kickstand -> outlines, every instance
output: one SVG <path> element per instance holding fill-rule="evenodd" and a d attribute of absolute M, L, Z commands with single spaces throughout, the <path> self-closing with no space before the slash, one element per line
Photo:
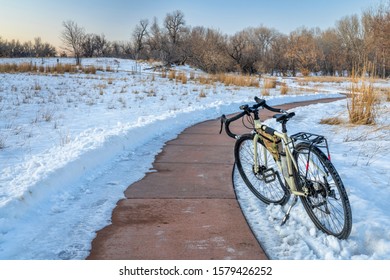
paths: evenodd
<path fill-rule="evenodd" d="M 281 226 L 282 226 L 286 223 L 289 218 L 291 210 L 295 205 L 297 203 L 298 199 L 298 198 L 295 194 L 293 200 L 284 217 L 282 220 Z"/>

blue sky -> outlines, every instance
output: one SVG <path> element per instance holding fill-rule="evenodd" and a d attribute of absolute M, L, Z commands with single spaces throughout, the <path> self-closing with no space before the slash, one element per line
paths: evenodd
<path fill-rule="evenodd" d="M 63 1 L 54 0 L 0 0 L 0 37 L 7 40 L 18 39 L 23 42 L 32 40 L 36 37 L 41 37 L 44 42 L 48 42 L 56 46 L 62 45 L 59 37 L 63 28 L 62 23 L 67 20 L 72 20 L 84 28 L 89 33 L 104 34 L 108 40 L 129 41 L 133 28 L 142 19 L 149 19 L 150 23 L 155 16 L 161 25 L 166 14 L 179 9 L 185 14 L 186 25 L 210 27 L 217 29 L 226 34 L 233 34 L 247 27 L 256 27 L 262 25 L 275 29 L 286 34 L 299 27 L 319 27 L 323 29 L 334 26 L 336 22 L 344 16 L 361 13 L 368 8 L 376 6 L 383 1 L 379 0 L 261 0 L 193 0 L 189 1 L 183 0 L 70 0 Z"/>

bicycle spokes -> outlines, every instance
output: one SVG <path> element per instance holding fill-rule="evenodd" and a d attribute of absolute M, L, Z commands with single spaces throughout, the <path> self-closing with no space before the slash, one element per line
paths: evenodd
<path fill-rule="evenodd" d="M 298 163 L 299 175 L 299 183 L 301 187 L 307 189 L 308 196 L 300 198 L 309 216 L 317 227 L 326 233 L 343 239 L 348 237 L 350 233 L 352 224 L 352 218 L 351 211 L 347 195 L 342 182 L 337 172 L 324 153 L 318 149 L 305 143 L 297 146 L 297 152 L 295 156 Z"/>

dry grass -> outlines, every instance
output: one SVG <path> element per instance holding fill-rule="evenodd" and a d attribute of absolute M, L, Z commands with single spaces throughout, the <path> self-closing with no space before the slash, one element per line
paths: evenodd
<path fill-rule="evenodd" d="M 196 80 L 194 81 L 198 82 L 203 85 L 212 84 L 213 82 L 213 80 L 212 80 L 210 75 L 201 75 L 203 76 L 198 76 Z"/>
<path fill-rule="evenodd" d="M 221 74 L 216 74 L 212 75 L 212 78 L 214 82 L 220 82 L 224 84 L 225 86 L 229 86 L 250 87 L 259 87 L 259 82 L 257 77 L 246 75 L 235 75 L 223 73 L 219 73 Z"/>
<path fill-rule="evenodd" d="M 269 96 L 270 94 L 270 89 L 272 89 L 276 88 L 276 85 L 277 83 L 275 78 L 264 78 L 262 85 L 261 91 L 261 95 L 264 96 Z"/>
<path fill-rule="evenodd" d="M 377 90 L 376 88 L 377 93 L 383 97 L 386 102 L 390 102 L 390 88 L 378 88 Z"/>
<path fill-rule="evenodd" d="M 175 80 L 176 76 L 176 71 L 172 70 L 170 70 L 168 75 L 168 79 L 171 80 Z"/>
<path fill-rule="evenodd" d="M 338 83 L 351 81 L 351 78 L 346 77 L 328 76 L 307 76 L 305 77 L 301 77 L 297 79 L 297 81 L 304 85 L 306 85 L 310 82 L 319 83 Z"/>
<path fill-rule="evenodd" d="M 87 74 L 96 74 L 97 68 L 94 66 L 85 66 L 87 67 L 83 67 L 81 71 L 82 71 Z"/>
<path fill-rule="evenodd" d="M 331 117 L 329 118 L 321 119 L 320 122 L 320 124 L 335 125 L 339 125 L 343 123 L 341 119 L 338 117 Z"/>
<path fill-rule="evenodd" d="M 1 64 L 0 67 L 0 73 L 12 73 L 19 72 L 18 69 L 18 65 L 14 63 L 10 64 L 11 63 L 7 63 L 5 64 Z M 26 65 L 23 65 L 23 69 L 25 66 Z M 30 65 L 29 63 L 28 65 Z M 29 66 L 28 68 L 30 68 Z"/>
<path fill-rule="evenodd" d="M 198 83 L 204 85 L 213 85 L 217 83 L 221 83 L 227 86 L 250 87 L 259 87 L 259 82 L 258 78 L 254 76 L 242 75 L 238 75 L 222 73 L 216 74 L 208 74 L 196 76 L 194 72 L 190 72 L 190 80 Z M 171 69 L 167 77 L 166 73 L 162 72 L 162 78 L 167 78 L 170 80 L 175 80 L 176 82 L 180 82 L 184 84 L 188 83 L 188 78 L 186 73 L 181 72 L 177 73 Z"/>
<path fill-rule="evenodd" d="M 97 68 L 94 66 L 78 66 L 70 64 L 64 64 L 58 63 L 54 65 L 41 65 L 37 66 L 36 64 L 28 63 L 23 63 L 19 64 L 13 63 L 0 64 L 0 73 L 49 73 L 54 74 L 75 73 L 82 72 L 88 74 L 95 74 L 99 70 L 103 71 L 103 68 Z"/>
<path fill-rule="evenodd" d="M 267 89 L 271 89 L 276 88 L 276 79 L 274 78 L 265 78 L 263 82 L 263 88 Z"/>
<path fill-rule="evenodd" d="M 367 73 L 366 67 L 364 67 L 362 71 L 358 71 L 353 73 L 352 77 L 352 81 L 350 91 L 350 98 L 347 105 L 348 109 L 349 119 L 350 124 L 357 124 L 370 125 L 376 123 L 376 113 L 379 102 L 378 94 L 376 92 L 373 85 L 373 78 L 367 78 L 364 74 Z M 360 76 L 355 75 L 356 72 L 365 73 Z M 369 68 L 368 72 L 371 73 L 375 72 Z"/>
<path fill-rule="evenodd" d="M 286 83 L 282 83 L 280 87 L 280 91 L 281 95 L 287 95 L 289 90 L 289 89 Z"/>
<path fill-rule="evenodd" d="M 200 99 L 201 98 L 205 98 L 207 96 L 203 89 L 202 89 L 199 94 Z"/>
<path fill-rule="evenodd" d="M 264 96 L 269 96 L 270 94 L 270 90 L 268 88 L 264 88 L 264 86 L 261 90 L 261 95 Z"/>
<path fill-rule="evenodd" d="M 176 75 L 175 80 L 176 78 L 176 82 L 181 82 L 183 84 L 187 84 L 187 76 L 184 72 L 180 72 Z"/>

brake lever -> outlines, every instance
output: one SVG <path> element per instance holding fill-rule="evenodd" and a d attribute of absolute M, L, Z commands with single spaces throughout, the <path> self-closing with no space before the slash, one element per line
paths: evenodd
<path fill-rule="evenodd" d="M 219 134 L 221 134 L 223 129 L 223 125 L 226 121 L 226 119 L 227 119 L 225 115 L 223 114 L 220 119 L 221 124 Z"/>

